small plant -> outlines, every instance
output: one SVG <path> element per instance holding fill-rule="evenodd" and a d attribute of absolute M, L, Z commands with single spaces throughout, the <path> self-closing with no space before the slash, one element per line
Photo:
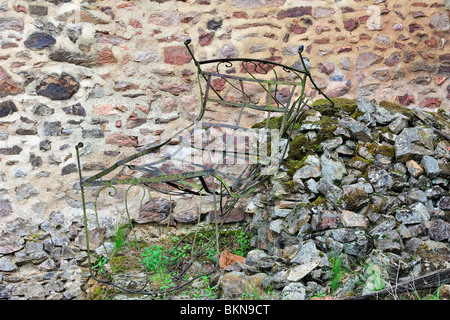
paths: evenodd
<path fill-rule="evenodd" d="M 216 285 L 212 287 L 209 285 L 210 275 L 206 275 L 201 277 L 196 281 L 197 284 L 195 289 L 191 291 L 185 292 L 185 293 L 189 294 L 195 299 L 213 299 L 217 298 L 218 293 L 217 292 L 218 289 Z"/>
<path fill-rule="evenodd" d="M 216 297 L 217 295 L 217 287 L 210 287 L 209 283 L 209 280 L 205 280 L 206 285 L 205 294 L 206 297 L 212 299 Z M 209 278 L 208 276 L 207 278 Z"/>
<path fill-rule="evenodd" d="M 235 235 L 237 236 L 237 240 L 236 241 L 239 246 L 238 248 L 234 250 L 234 253 L 241 256 L 246 256 L 250 248 L 250 237 L 245 233 L 243 229 L 242 229 Z"/>
<path fill-rule="evenodd" d="M 160 268 L 164 268 L 166 261 L 167 263 L 167 258 L 163 253 L 163 246 L 161 245 L 155 245 L 149 248 L 147 246 L 142 254 L 142 263 L 146 271 L 151 271 L 156 273 L 156 272 L 160 271 Z"/>
<path fill-rule="evenodd" d="M 104 268 L 105 264 L 109 261 L 108 260 L 107 258 L 103 256 L 99 256 L 95 261 L 95 265 L 93 266 L 94 270 L 96 270 L 98 274 L 103 275 L 101 276 L 106 276 L 106 272 Z"/>
<path fill-rule="evenodd" d="M 325 295 L 324 293 L 320 291 L 321 292 L 316 293 L 313 297 L 310 298 L 312 299 L 317 298 L 321 298 L 326 297 L 326 293 Z"/>
<path fill-rule="evenodd" d="M 258 291 L 255 285 L 256 284 L 251 284 L 251 290 L 250 288 L 250 284 L 247 284 L 246 288 L 245 293 L 242 294 L 242 299 L 247 300 L 258 300 L 260 299 Z"/>
<path fill-rule="evenodd" d="M 332 270 L 331 268 L 332 275 L 332 279 L 330 285 L 331 289 L 331 293 L 335 292 L 340 285 L 340 282 L 343 277 L 345 273 L 345 271 L 343 267 L 343 258 L 341 254 L 339 254 L 334 257 L 330 259 L 332 264 Z"/>
<path fill-rule="evenodd" d="M 115 234 L 113 239 L 115 244 L 115 252 L 119 251 L 125 243 L 126 238 L 128 231 L 128 225 L 124 225 L 117 228 L 116 234 Z"/>
<path fill-rule="evenodd" d="M 439 286 L 432 294 L 431 289 L 430 289 L 427 294 L 426 290 L 420 290 L 421 294 L 416 290 L 415 290 L 411 293 L 408 294 L 411 295 L 412 295 L 414 300 L 439 300 L 439 292 L 442 286 Z"/>
<path fill-rule="evenodd" d="M 432 294 L 431 300 L 439 300 L 440 294 L 440 290 L 442 286 L 440 286 L 440 288 L 439 286 L 433 295 Z"/>

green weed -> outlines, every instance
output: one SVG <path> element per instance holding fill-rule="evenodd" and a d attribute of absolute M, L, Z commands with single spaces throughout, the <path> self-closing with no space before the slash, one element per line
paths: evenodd
<path fill-rule="evenodd" d="M 164 253 L 163 246 L 161 245 L 153 245 L 153 246 L 149 248 L 149 247 L 144 248 L 144 250 L 142 254 L 142 263 L 146 271 L 154 272 L 156 273 L 157 272 L 167 264 L 168 258 L 162 253 Z"/>
<path fill-rule="evenodd" d="M 103 276 L 106 276 L 106 272 L 104 268 L 105 264 L 109 261 L 108 260 L 107 258 L 103 256 L 99 256 L 95 261 L 95 266 L 94 264 L 93 269 L 97 271 L 97 274 L 99 274 Z"/>
<path fill-rule="evenodd" d="M 236 234 L 236 242 L 238 246 L 233 252 L 234 253 L 241 256 L 246 256 L 250 249 L 250 243 L 251 239 L 243 229 L 240 229 Z"/>
<path fill-rule="evenodd" d="M 332 278 L 330 283 L 331 293 L 333 293 L 339 288 L 341 279 L 342 279 L 345 273 L 345 270 L 343 266 L 343 255 L 339 254 L 329 260 L 331 260 L 331 273 Z"/>
<path fill-rule="evenodd" d="M 124 225 L 117 228 L 116 234 L 114 235 L 113 239 L 115 246 L 115 252 L 118 252 L 123 246 L 126 242 L 126 238 L 128 231 L 128 225 Z"/>

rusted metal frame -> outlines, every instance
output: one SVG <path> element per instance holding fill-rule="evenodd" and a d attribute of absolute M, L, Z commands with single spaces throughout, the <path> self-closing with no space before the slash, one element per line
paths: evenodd
<path fill-rule="evenodd" d="M 206 105 L 208 101 L 209 92 L 210 88 L 214 88 L 211 85 L 211 79 L 212 75 L 208 75 L 207 80 L 205 92 L 203 101 L 203 105 L 202 107 L 203 113 L 206 109 Z M 207 150 L 208 149 L 202 148 L 200 149 L 205 150 Z M 216 92 L 215 89 L 214 92 Z"/>
<path fill-rule="evenodd" d="M 293 109 L 292 107 L 293 115 L 292 112 L 289 116 L 290 120 L 286 123 L 285 129 L 290 128 L 295 122 L 297 122 L 299 115 L 301 111 L 304 107 L 304 103 L 303 102 L 305 98 L 305 94 L 306 84 L 307 77 L 305 76 L 303 80 L 304 85 L 302 86 L 302 90 L 298 99 L 293 104 Z"/>
<path fill-rule="evenodd" d="M 291 106 L 285 109 L 285 112 L 283 116 L 282 123 L 280 129 L 280 138 L 282 137 L 285 131 L 285 127 L 286 123 L 288 117 L 290 117 L 295 107 L 295 102 L 291 104 L 292 99 L 297 86 L 293 86 L 290 94 L 288 99 L 287 106 Z"/>
<path fill-rule="evenodd" d="M 225 59 L 213 59 L 209 60 L 197 61 L 196 64 L 198 63 L 198 68 L 202 65 L 209 64 L 213 64 L 221 62 L 222 63 L 243 62 L 256 63 L 269 65 L 282 67 L 285 70 L 291 70 L 299 73 L 308 74 L 308 71 L 304 71 L 278 63 L 270 61 L 258 59 L 242 58 L 229 58 Z M 305 70 L 307 70 L 306 67 Z"/>
<path fill-rule="evenodd" d="M 237 130 L 248 131 L 252 131 L 256 130 L 254 128 L 250 128 L 240 127 L 235 125 L 222 123 L 216 123 L 206 122 L 202 122 L 202 128 L 206 128 L 205 129 L 212 127 L 220 127 L 232 129 Z M 200 148 L 195 148 L 198 149 L 202 149 Z"/>
<path fill-rule="evenodd" d="M 214 169 L 210 167 L 201 164 L 195 163 L 191 161 L 187 161 L 183 159 L 174 159 L 183 163 L 190 164 L 204 169 L 205 170 L 195 171 L 196 172 L 204 172 L 202 171 L 214 172 L 227 178 L 231 180 L 235 180 L 236 178 L 231 176 L 226 173 L 222 172 L 218 169 Z M 134 166 L 134 170 L 139 170 L 145 172 L 146 168 L 143 166 Z M 196 148 L 194 149 L 201 150 L 206 150 L 203 148 Z M 167 176 L 166 174 L 162 174 L 161 177 Z M 203 175 L 201 176 L 207 176 L 207 174 Z M 167 181 L 163 181 L 161 182 L 165 182 Z M 190 173 L 189 171 L 188 174 Z"/>
<path fill-rule="evenodd" d="M 277 81 L 278 83 L 278 75 L 274 67 L 271 64 L 263 63 L 270 67 L 275 76 L 275 82 L 274 80 L 275 88 L 275 96 L 272 95 L 272 91 L 271 88 L 272 84 L 271 82 L 267 83 L 268 87 L 268 89 L 267 90 L 261 81 L 257 81 L 258 84 L 267 92 L 269 100 L 269 106 L 271 106 L 271 100 L 273 99 L 276 103 L 279 108 L 280 104 L 281 106 L 286 107 L 277 99 L 276 95 L 278 87 Z M 256 66 L 259 66 L 264 72 L 264 74 L 269 74 L 269 72 L 259 65 L 263 62 L 259 62 L 256 60 L 249 60 L 245 62 L 248 63 L 255 65 L 255 72 L 257 68 Z M 241 64 L 244 70 L 255 80 L 259 80 L 253 74 L 253 73 L 248 70 L 243 61 Z"/>
<path fill-rule="evenodd" d="M 290 86 L 292 85 L 297 86 L 302 85 L 302 82 L 281 81 L 279 80 L 268 80 L 258 79 L 254 77 L 242 77 L 217 73 L 202 71 L 202 74 L 207 75 L 209 75 L 217 77 L 231 79 L 241 81 L 262 83 L 264 84 L 268 84 L 270 83 L 276 85 L 285 85 Z"/>
<path fill-rule="evenodd" d="M 177 136 L 182 132 L 186 130 L 195 125 L 195 122 L 190 125 L 178 131 L 170 137 L 170 138 L 159 144 L 143 150 L 134 154 L 123 159 L 118 161 L 106 169 L 95 175 L 90 177 L 83 181 L 80 181 L 80 184 L 87 184 L 96 180 L 106 175 L 121 166 L 129 162 L 139 158 L 150 153 L 152 153 L 158 150 L 162 147 L 169 143 L 173 138 Z M 157 162 L 160 162 L 171 158 L 165 157 Z"/>
<path fill-rule="evenodd" d="M 232 190 L 224 180 L 222 176 L 216 173 L 215 172 L 214 177 L 219 180 L 228 192 L 228 196 L 229 196 L 236 199 L 242 198 L 247 196 L 253 192 L 263 183 L 271 176 L 266 176 L 261 180 L 257 182 L 249 188 L 245 190 L 241 193 L 237 193 Z"/>
<path fill-rule="evenodd" d="M 297 105 L 298 107 L 301 103 L 302 98 L 303 99 L 306 86 L 307 75 L 303 75 L 305 76 L 299 78 L 302 80 L 299 86 L 301 87 L 301 91 L 299 97 L 294 101 L 289 109 L 289 111 L 287 117 L 289 119 L 290 119 L 296 108 Z M 287 128 L 290 126 L 287 126 L 283 128 Z M 292 91 L 291 94 L 292 96 Z"/>
<path fill-rule="evenodd" d="M 169 181 L 163 182 L 168 185 L 181 191 L 196 195 L 200 195 L 202 188 L 198 185 L 193 182 L 190 182 L 183 179 L 176 183 Z M 154 174 L 161 175 L 168 175 L 158 168 L 153 167 L 149 168 L 144 166 L 128 166 L 133 170 L 137 170 L 149 174 L 156 175 Z M 211 193 L 207 187 L 204 183 L 203 176 L 198 177 L 207 193 Z M 191 188 L 198 189 L 198 191 L 193 191 Z"/>
<path fill-rule="evenodd" d="M 239 82 L 241 87 L 242 93 L 242 106 L 239 113 L 237 121 L 236 126 L 239 126 L 243 112 L 244 109 L 246 105 L 245 100 L 245 95 L 243 82 L 241 79 Z"/>
<path fill-rule="evenodd" d="M 302 56 L 302 53 L 304 49 L 304 47 L 302 44 L 298 49 L 298 53 L 300 57 L 301 62 L 305 71 L 306 71 L 306 75 L 307 75 L 311 82 L 318 92 L 328 100 L 331 104 L 330 108 L 334 106 L 334 102 L 327 96 L 323 93 L 323 92 L 316 84 L 310 72 L 307 68 Z M 301 72 L 300 70 L 299 72 Z"/>
<path fill-rule="evenodd" d="M 118 161 L 106 169 L 95 175 L 88 178 L 84 181 L 80 181 L 80 184 L 88 183 L 96 180 L 106 175 L 114 170 L 119 167 L 129 162 L 139 158 L 143 156 L 156 151 L 170 142 L 173 138 L 177 136 L 184 131 L 196 125 L 203 117 L 206 107 L 208 93 L 206 92 L 205 98 L 202 105 L 199 115 L 195 121 L 191 124 L 173 134 L 170 138 L 161 143 L 136 153 L 123 159 Z M 171 158 L 169 157 L 163 157 L 162 159 L 154 163 L 161 162 Z M 207 87 L 206 89 L 208 92 L 210 85 L 210 77 L 208 77 Z M 82 143 L 78 143 L 81 144 L 82 148 Z"/>
<path fill-rule="evenodd" d="M 235 155 L 244 155 L 243 159 L 246 159 L 247 156 L 256 156 L 260 155 L 258 153 L 250 152 L 251 151 L 247 152 L 246 151 L 242 152 L 237 151 L 228 149 L 228 145 L 222 150 L 215 150 L 216 153 L 220 153 L 224 154 L 229 153 Z M 230 128 L 235 129 L 245 129 L 249 131 L 255 129 L 249 129 L 238 127 L 231 125 L 226 125 L 222 124 L 220 125 L 214 125 L 212 126 L 217 126 Z M 197 150 L 207 151 L 211 150 L 207 147 L 209 146 L 203 147 L 197 147 L 193 146 L 192 148 L 196 149 Z M 183 161 L 183 162 L 190 163 L 197 166 L 202 166 L 200 165 L 195 163 Z"/>
<path fill-rule="evenodd" d="M 137 292 L 136 290 L 132 290 L 118 285 L 109 280 L 104 280 L 97 277 L 93 271 L 91 256 L 90 244 L 88 230 L 88 225 L 86 207 L 84 192 L 83 179 L 81 171 L 81 167 L 79 149 L 83 148 L 83 143 L 79 142 L 75 147 L 76 150 L 78 169 L 80 183 L 80 187 L 82 198 L 83 215 L 84 217 L 86 243 L 87 253 L 89 272 L 92 278 L 98 282 L 106 284 L 111 285 L 116 288 L 127 292 L 135 294 L 137 293 L 146 295 L 157 296 L 157 293 L 153 292 L 141 291 Z"/>
<path fill-rule="evenodd" d="M 260 63 L 268 65 L 278 66 L 282 68 L 286 71 L 292 71 L 296 74 L 303 74 L 307 76 L 311 81 L 311 82 L 318 92 L 322 95 L 331 103 L 331 107 L 334 107 L 334 102 L 327 96 L 323 92 L 317 85 L 312 77 L 310 72 L 307 67 L 303 59 L 302 54 L 304 47 L 303 45 L 299 45 L 298 52 L 304 70 L 301 70 L 278 63 L 265 60 L 258 59 L 238 58 L 218 59 L 214 59 L 201 61 L 197 61 L 190 48 L 189 47 L 190 42 L 191 44 L 191 39 L 187 39 L 185 42 L 185 45 L 194 61 L 200 73 L 201 71 L 201 65 L 208 64 L 221 63 L 244 62 L 256 63 Z"/>
<path fill-rule="evenodd" d="M 270 82 L 268 85 L 268 90 L 266 90 L 267 94 L 268 106 L 270 108 L 272 104 L 271 86 Z M 269 121 L 270 123 L 271 113 L 269 112 L 267 112 L 267 117 L 265 127 L 266 131 L 268 129 Z M 278 104 L 277 105 L 278 107 Z"/>
<path fill-rule="evenodd" d="M 108 186 L 128 184 L 139 184 L 148 183 L 146 184 L 157 183 L 172 182 L 180 180 L 196 178 L 200 176 L 208 176 L 214 174 L 214 169 L 207 170 L 172 174 L 164 174 L 147 177 L 134 178 L 116 179 L 106 180 L 84 181 L 83 186 Z"/>
<path fill-rule="evenodd" d="M 249 108 L 262 111 L 279 112 L 284 112 L 285 107 L 274 107 L 264 106 L 246 103 L 245 106 Z M 208 98 L 208 101 L 211 102 L 229 106 L 237 107 L 241 107 L 242 104 L 224 100 L 220 100 L 211 98 Z"/>
<path fill-rule="evenodd" d="M 232 63 L 230 62 L 219 62 L 218 64 L 217 62 L 216 69 L 217 73 L 214 76 L 221 78 L 226 82 L 232 87 L 236 89 L 237 91 L 241 91 L 244 95 L 245 96 L 243 101 L 245 102 L 245 97 L 247 98 L 250 103 L 251 101 L 251 97 L 245 93 L 243 89 L 241 90 L 230 81 L 227 79 L 233 79 L 231 78 L 226 77 L 226 75 L 220 73 L 219 68 L 220 70 L 220 65 L 223 63 L 227 63 L 231 64 L 226 68 L 230 68 L 232 67 Z M 241 80 L 245 80 L 245 78 L 239 77 L 234 77 L 234 79 L 239 81 L 240 82 Z M 213 91 L 218 95 L 218 97 L 222 100 L 224 100 L 216 90 Z"/>
<path fill-rule="evenodd" d="M 189 45 L 191 43 L 191 39 L 187 39 L 184 43 L 187 49 L 193 60 L 195 65 L 197 68 L 197 78 L 200 90 L 200 95 L 203 96 L 203 89 L 202 91 L 200 77 L 201 75 L 206 82 L 207 78 L 200 66 L 200 64 L 195 57 L 190 48 Z M 216 90 L 213 86 L 212 89 L 220 99 L 223 99 L 220 94 Z M 202 112 L 196 120 L 200 120 L 203 116 Z"/>
<path fill-rule="evenodd" d="M 206 107 L 208 100 L 209 92 L 210 88 L 214 88 L 211 85 L 211 77 L 210 74 L 207 78 L 206 86 L 204 96 L 202 103 L 202 107 L 201 109 L 202 111 L 200 119 L 202 119 L 205 111 L 206 111 Z"/>

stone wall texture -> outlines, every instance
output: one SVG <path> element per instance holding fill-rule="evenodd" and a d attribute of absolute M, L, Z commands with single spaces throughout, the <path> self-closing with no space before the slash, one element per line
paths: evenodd
<path fill-rule="evenodd" d="M 300 62 L 297 52 L 298 45 L 305 45 L 304 57 L 319 87 L 331 97 L 352 97 L 363 96 L 431 110 L 450 108 L 449 1 L 427 0 L 410 1 L 356 0 L 229 0 L 85 0 L 0 0 L 0 235 L 0 256 L 4 270 L 16 264 L 8 264 L 7 255 L 24 249 L 26 241 L 46 228 L 54 232 L 52 245 L 58 246 L 77 237 L 77 224 L 82 225 L 81 199 L 77 184 L 78 178 L 74 145 L 83 140 L 82 160 L 86 174 L 100 170 L 142 147 L 170 136 L 174 129 L 192 120 L 199 102 L 194 65 L 183 44 L 186 39 L 192 39 L 193 50 L 198 59 L 249 57 L 274 61 L 289 65 Z M 73 238 L 56 240 L 58 228 L 73 229 Z M 47 261 L 35 256 L 36 265 Z M 40 268 L 53 270 L 50 262 Z M 27 245 L 27 253 L 34 253 L 32 246 Z"/>

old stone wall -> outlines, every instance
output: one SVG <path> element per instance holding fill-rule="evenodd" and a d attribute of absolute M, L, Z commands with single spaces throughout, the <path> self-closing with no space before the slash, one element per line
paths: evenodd
<path fill-rule="evenodd" d="M 198 109 L 198 91 L 196 85 L 195 68 L 183 44 L 190 37 L 195 54 L 199 59 L 225 58 L 249 56 L 293 65 L 300 61 L 296 50 L 301 43 L 305 46 L 304 55 L 318 85 L 331 97 L 352 97 L 361 96 L 429 109 L 449 109 L 450 89 L 450 55 L 448 51 L 450 4 L 446 1 L 417 1 L 347 0 L 337 1 L 257 0 L 111 1 L 30 0 L 26 1 L 0 0 L 0 244 L 1 272 L 10 272 L 30 261 L 42 271 L 68 268 L 85 258 L 83 251 L 68 253 L 60 248 L 72 241 L 77 241 L 83 220 L 74 145 L 83 140 L 82 160 L 86 176 L 105 168 L 142 147 L 170 136 L 174 129 L 193 120 Z M 35 275 L 34 268 L 22 268 L 20 276 Z M 41 236 L 47 240 L 35 245 L 32 240 Z M 55 266 L 55 261 L 66 261 L 61 265 Z M 65 297 L 70 298 L 76 294 L 67 293 Z"/>

